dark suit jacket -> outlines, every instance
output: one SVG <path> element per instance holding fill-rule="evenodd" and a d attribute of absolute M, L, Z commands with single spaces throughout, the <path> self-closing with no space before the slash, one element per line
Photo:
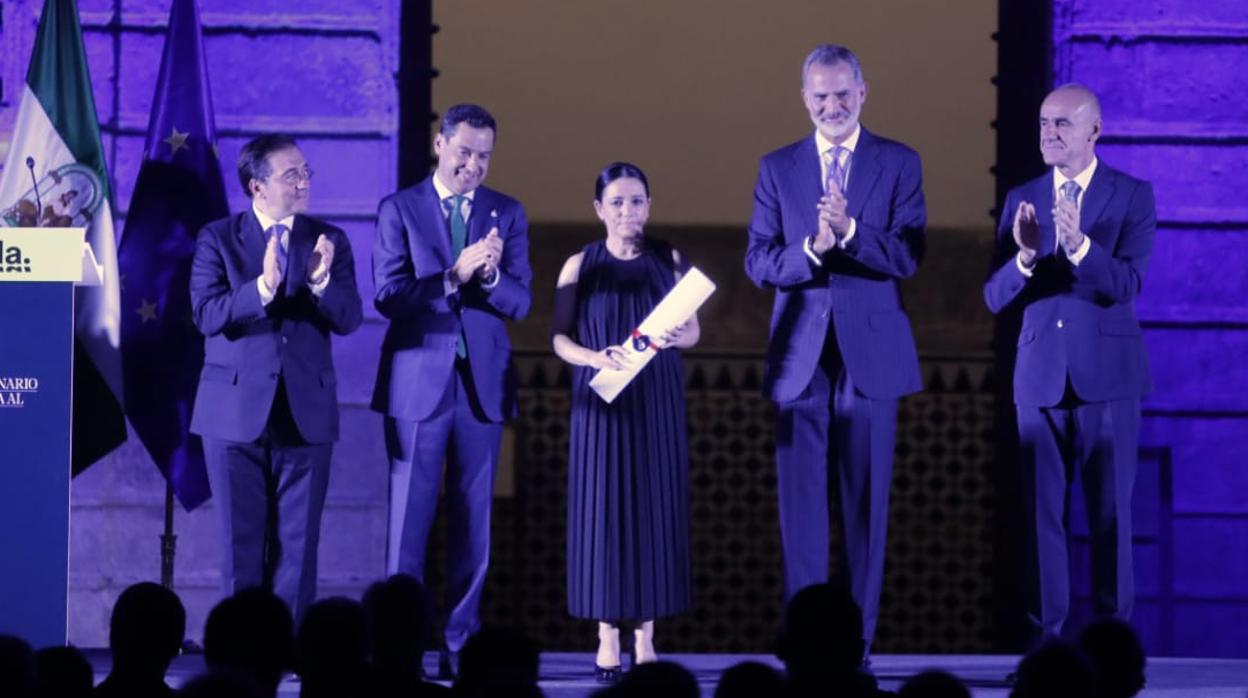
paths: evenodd
<path fill-rule="evenodd" d="M 375 307 L 390 321 L 383 347 L 371 408 L 389 416 L 415 422 L 431 415 L 453 370 L 456 343 L 461 331 L 466 338 L 468 362 L 482 408 L 489 420 L 500 421 L 515 414 L 515 379 L 510 360 L 510 345 L 505 322 L 522 319 L 529 311 L 531 272 L 528 259 L 527 220 L 522 205 L 510 197 L 481 186 L 476 190 L 468 223 L 468 245 L 486 236 L 494 225 L 505 243 L 499 282 L 487 291 L 475 278 L 449 296 L 445 295 L 444 274 L 453 264 L 447 221 L 431 177 L 412 187 L 391 195 L 381 202 L 373 251 L 373 271 L 376 288 Z"/>
<path fill-rule="evenodd" d="M 198 235 L 191 273 L 190 292 L 195 325 L 206 336 L 204 360 L 190 430 L 203 436 L 247 443 L 259 438 L 266 424 L 280 376 L 283 380 L 293 418 L 303 438 L 311 443 L 330 443 L 338 438 L 338 408 L 330 333 L 345 335 L 355 330 L 362 322 L 362 305 L 355 282 L 353 254 L 348 239 L 340 229 L 313 218 L 297 215 L 289 235 L 288 271 L 272 303 L 263 307 L 255 281 L 261 275 L 265 245 L 264 232 L 251 209 L 206 225 Z M 326 235 L 335 247 L 330 283 L 318 300 L 305 285 L 307 261 L 320 234 Z"/>
<path fill-rule="evenodd" d="M 1052 171 L 1009 192 L 1002 211 L 992 271 L 984 287 L 984 298 L 994 314 L 1012 307 L 1023 311 L 1014 381 L 1015 403 L 1030 406 L 1054 406 L 1063 398 L 1067 377 L 1078 397 L 1091 402 L 1137 398 L 1152 390 L 1145 350 L 1134 308 L 1155 237 L 1155 209 L 1152 185 L 1113 169 L 1101 160 L 1081 202 L 1080 223 L 1092 246 L 1077 268 L 1069 262 L 1064 252 L 1055 255 L 1056 237 L 1052 214 L 1054 181 Z M 1021 200 L 1034 203 L 1043 239 L 1033 276 L 1029 279 L 1019 271 L 1015 259 L 1018 250 L 1012 235 L 1013 217 Z"/>
<path fill-rule="evenodd" d="M 759 287 L 776 289 L 763 390 L 773 399 L 782 402 L 795 399 L 809 384 L 830 328 L 834 333 L 847 371 L 857 388 L 873 399 L 893 398 L 920 390 L 922 386 L 909 320 L 904 311 L 897 280 L 914 274 L 924 253 L 925 208 L 919 155 L 905 145 L 876 136 L 863 129 L 853 156 L 847 188 L 848 214 L 857 220 L 856 233 L 845 250 L 835 248 L 824 255 L 822 267 L 816 267 L 804 252 L 804 240 L 818 230 L 816 203 L 823 194 L 815 135 L 764 156 L 755 189 L 745 266 L 748 275 Z"/>

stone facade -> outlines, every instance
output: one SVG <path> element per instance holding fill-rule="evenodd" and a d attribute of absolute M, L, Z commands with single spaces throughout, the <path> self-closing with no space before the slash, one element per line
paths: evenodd
<path fill-rule="evenodd" d="M 1237 0 L 1212 0 L 1198 3 L 1175 0 L 1059 0 L 1053 3 L 1054 82 L 1077 81 L 1087 84 L 1101 96 L 1106 130 L 1098 152 L 1108 163 L 1154 183 L 1159 219 L 1155 248 L 1138 305 L 1156 387 L 1143 406 L 1141 481 L 1136 493 L 1139 604 L 1136 620 L 1150 653 L 1192 656 L 1242 656 L 1248 633 L 1248 473 L 1244 467 L 1248 423 L 1248 274 L 1248 203 L 1248 98 L 1241 86 L 1248 63 L 1248 6 Z"/>
<path fill-rule="evenodd" d="M 362 297 L 372 300 L 370 256 L 373 219 L 379 199 L 395 189 L 397 171 L 399 0 L 312 0 L 294 5 L 276 0 L 200 0 L 200 9 L 225 182 L 232 212 L 249 206 L 232 167 L 241 145 L 258 133 L 278 130 L 296 136 L 317 174 L 310 212 L 346 229 L 356 254 Z M 70 642 L 80 646 L 106 646 L 108 618 L 114 598 L 131 582 L 160 579 L 160 535 L 163 529 L 164 480 L 133 434 L 127 443 L 73 480 L 71 510 Z M 366 408 L 383 325 L 368 302 L 366 324 L 358 333 L 335 342 L 335 358 L 339 371 L 343 438 L 336 448 L 321 543 L 320 594 L 357 594 L 383 571 L 385 461 L 380 439 L 380 417 Z M 139 168 L 170 3 L 166 0 L 80 0 L 79 8 L 108 165 L 113 175 L 119 236 Z M 219 596 L 219 554 L 215 514 L 212 501 L 190 513 L 176 510 L 177 553 L 174 586 L 188 607 L 188 637 L 199 638 L 207 611 Z M 10 133 L 43 0 L 12 0 L 2 3 L 3 91 L 0 103 L 0 133 Z"/>

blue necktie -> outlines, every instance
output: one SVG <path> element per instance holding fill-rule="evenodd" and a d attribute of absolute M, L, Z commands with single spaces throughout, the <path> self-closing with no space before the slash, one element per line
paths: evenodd
<path fill-rule="evenodd" d="M 1061 191 L 1063 198 L 1072 203 L 1078 205 L 1078 197 L 1082 190 L 1081 186 L 1073 180 L 1069 180 L 1062 185 Z"/>
<path fill-rule="evenodd" d="M 282 237 L 288 230 L 286 226 L 281 224 L 275 224 L 267 230 L 266 241 L 267 246 L 268 240 L 276 237 L 277 241 L 277 261 L 284 280 L 287 274 L 288 256 L 288 252 L 285 245 L 283 244 Z"/>
<path fill-rule="evenodd" d="M 834 183 L 839 191 L 845 193 L 846 177 L 850 158 L 852 154 L 847 148 L 837 145 L 825 153 L 828 159 L 827 166 L 827 177 L 825 181 L 825 192 L 830 191 Z M 842 162 L 842 154 L 844 154 L 844 162 Z"/>
<path fill-rule="evenodd" d="M 1060 186 L 1060 193 L 1063 199 L 1073 204 L 1078 208 L 1079 198 L 1082 188 L 1075 180 L 1069 180 Z M 1059 255 L 1064 255 L 1064 250 L 1060 243 L 1060 232 L 1055 239 L 1055 254 Z"/>

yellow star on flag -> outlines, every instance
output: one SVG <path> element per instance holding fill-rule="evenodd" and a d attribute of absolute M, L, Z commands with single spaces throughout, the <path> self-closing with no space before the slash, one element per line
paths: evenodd
<path fill-rule="evenodd" d="M 146 299 L 143 299 L 140 306 L 136 311 L 141 318 L 143 323 L 147 323 L 149 321 L 155 320 L 157 315 L 157 305 Z"/>
<path fill-rule="evenodd" d="M 186 142 L 190 133 L 180 133 L 174 125 L 171 135 L 162 141 L 170 146 L 171 150 L 171 155 L 176 155 L 178 150 L 187 148 Z"/>

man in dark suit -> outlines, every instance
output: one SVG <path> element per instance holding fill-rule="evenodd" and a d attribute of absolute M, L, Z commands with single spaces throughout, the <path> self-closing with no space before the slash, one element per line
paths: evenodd
<path fill-rule="evenodd" d="M 465 104 L 448 108 L 433 144 L 439 161 L 435 173 L 418 184 L 381 201 L 373 253 L 376 308 L 391 321 L 384 340 L 372 407 L 385 415 L 384 430 L 391 471 L 387 573 L 405 573 L 424 581 L 427 546 L 445 460 L 448 524 L 447 619 L 439 672 L 451 676 L 459 650 L 479 624 L 478 608 L 489 559 L 491 500 L 504 419 L 515 415 L 515 387 L 506 322 L 522 319 L 529 311 L 531 273 L 528 258 L 527 221 L 523 207 L 513 198 L 481 186 L 489 168 L 496 132 L 495 120 L 480 106 Z"/>
<path fill-rule="evenodd" d="M 253 202 L 249 210 L 208 224 L 198 235 L 190 283 L 194 323 L 205 336 L 205 356 L 190 429 L 203 437 L 209 478 L 220 519 L 223 551 L 222 575 L 226 596 L 250 586 L 264 586 L 284 600 L 297 620 L 315 599 L 320 519 L 327 488 L 333 441 L 338 439 L 338 407 L 330 335 L 352 333 L 362 322 L 362 305 L 355 283 L 352 250 L 342 230 L 306 216 L 312 172 L 294 140 L 281 135 L 262 135 L 245 144 L 238 158 L 239 179 Z"/>
<path fill-rule="evenodd" d="M 763 390 L 777 403 L 776 453 L 786 595 L 829 579 L 829 492 L 838 492 L 842 527 L 841 557 L 853 595 L 863 610 L 865 639 L 869 647 L 875 628 L 882 579 L 898 398 L 922 389 L 915 346 L 897 282 L 914 274 L 923 255 L 926 217 L 919 156 L 910 148 L 867 132 L 858 121 L 868 91 L 857 56 L 844 47 L 823 44 L 810 53 L 802 66 L 802 96 L 816 133 L 763 157 L 756 186 L 745 264 L 748 275 L 759 287 L 776 289 Z"/>
<path fill-rule="evenodd" d="M 1103 128 L 1097 96 L 1083 86 L 1072 84 L 1056 88 L 1043 102 L 1040 113 L 1040 149 L 1051 171 L 1008 192 L 998 230 L 995 261 L 983 291 L 987 305 L 995 313 L 1012 308 L 1023 313 L 1014 379 L 1023 488 L 1029 524 L 1028 559 L 1034 588 L 1029 590 L 1029 616 L 1040 639 L 1059 635 L 1070 605 L 1065 512 L 1069 478 L 1077 472 L 1082 479 L 1090 523 L 1094 610 L 1101 615 L 1127 619 L 1133 607 L 1131 496 L 1136 470 L 1141 397 L 1151 389 L 1146 354 L 1134 308 L 1155 236 L 1155 208 L 1151 185 L 1114 169 L 1097 159 L 1094 148 Z"/>

